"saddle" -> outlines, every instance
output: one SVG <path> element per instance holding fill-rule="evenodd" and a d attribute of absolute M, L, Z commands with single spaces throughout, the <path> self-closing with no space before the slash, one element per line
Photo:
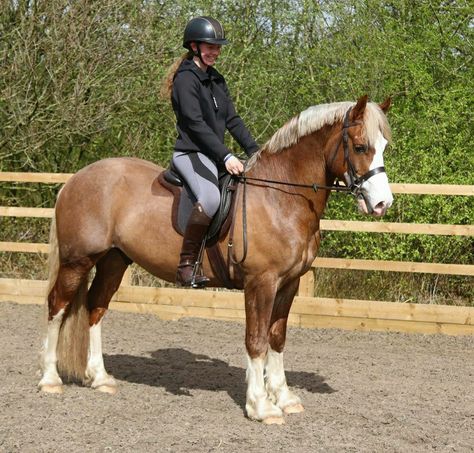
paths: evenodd
<path fill-rule="evenodd" d="M 223 173 L 219 175 L 219 188 L 221 195 L 219 208 L 214 216 L 207 232 L 205 248 L 214 274 L 219 278 L 226 288 L 233 289 L 234 287 L 230 277 L 227 263 L 223 256 L 218 244 L 219 240 L 225 237 L 230 227 L 232 220 L 233 207 L 235 199 L 234 194 L 236 191 L 238 180 L 237 178 L 227 173 Z M 174 195 L 171 215 L 173 227 L 177 233 L 183 236 L 193 206 L 197 200 L 177 170 L 171 162 L 170 167 L 158 175 L 158 182 Z"/>

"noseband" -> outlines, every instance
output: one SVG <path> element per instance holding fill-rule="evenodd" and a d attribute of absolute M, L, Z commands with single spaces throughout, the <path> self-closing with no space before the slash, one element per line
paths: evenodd
<path fill-rule="evenodd" d="M 352 107 L 350 107 L 346 113 L 344 119 L 342 132 L 342 136 L 344 155 L 344 159 L 347 164 L 348 172 L 347 171 L 348 179 L 348 189 L 356 198 L 362 196 L 361 186 L 366 181 L 376 174 L 385 172 L 385 167 L 383 166 L 377 167 L 367 172 L 361 176 L 357 176 L 357 173 L 349 157 L 349 142 L 348 129 L 361 123 L 357 121 L 350 123 L 349 118 Z"/>

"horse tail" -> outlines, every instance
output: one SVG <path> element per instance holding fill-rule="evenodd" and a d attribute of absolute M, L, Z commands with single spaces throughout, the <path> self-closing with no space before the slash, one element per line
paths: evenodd
<path fill-rule="evenodd" d="M 89 342 L 89 317 L 86 304 L 88 287 L 88 279 L 86 275 L 80 283 L 74 296 L 67 307 L 63 317 L 59 333 L 57 349 L 57 356 L 58 360 L 57 365 L 59 373 L 63 376 L 69 379 L 84 381 L 87 361 Z M 55 285 L 60 273 L 59 244 L 56 225 L 56 219 L 53 214 L 50 231 L 50 250 L 48 262 L 48 280 L 46 300 L 46 320 L 48 311 L 48 298 Z"/>
<path fill-rule="evenodd" d="M 86 378 L 86 369 L 88 356 L 89 342 L 89 314 L 87 306 L 88 278 L 84 278 L 66 311 L 60 330 L 58 339 L 57 356 L 58 360 L 57 365 L 59 374 L 69 379 L 84 382 Z"/>

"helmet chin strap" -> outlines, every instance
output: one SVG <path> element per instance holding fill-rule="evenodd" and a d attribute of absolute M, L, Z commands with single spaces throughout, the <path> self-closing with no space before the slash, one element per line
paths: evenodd
<path fill-rule="evenodd" d="M 194 55 L 198 57 L 201 62 L 204 66 L 207 66 L 204 62 L 202 58 L 201 50 L 200 47 L 200 43 L 198 42 L 196 42 L 197 51 L 193 51 Z"/>

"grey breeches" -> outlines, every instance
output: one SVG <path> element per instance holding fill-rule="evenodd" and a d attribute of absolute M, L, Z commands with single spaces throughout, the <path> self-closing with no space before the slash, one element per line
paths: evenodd
<path fill-rule="evenodd" d="M 174 151 L 172 159 L 174 165 L 186 182 L 198 202 L 201 204 L 206 215 L 210 217 L 214 216 L 218 209 L 220 201 L 220 194 L 218 186 L 218 171 L 216 165 L 213 161 L 203 154 L 194 152 L 186 153 L 187 152 Z"/>

